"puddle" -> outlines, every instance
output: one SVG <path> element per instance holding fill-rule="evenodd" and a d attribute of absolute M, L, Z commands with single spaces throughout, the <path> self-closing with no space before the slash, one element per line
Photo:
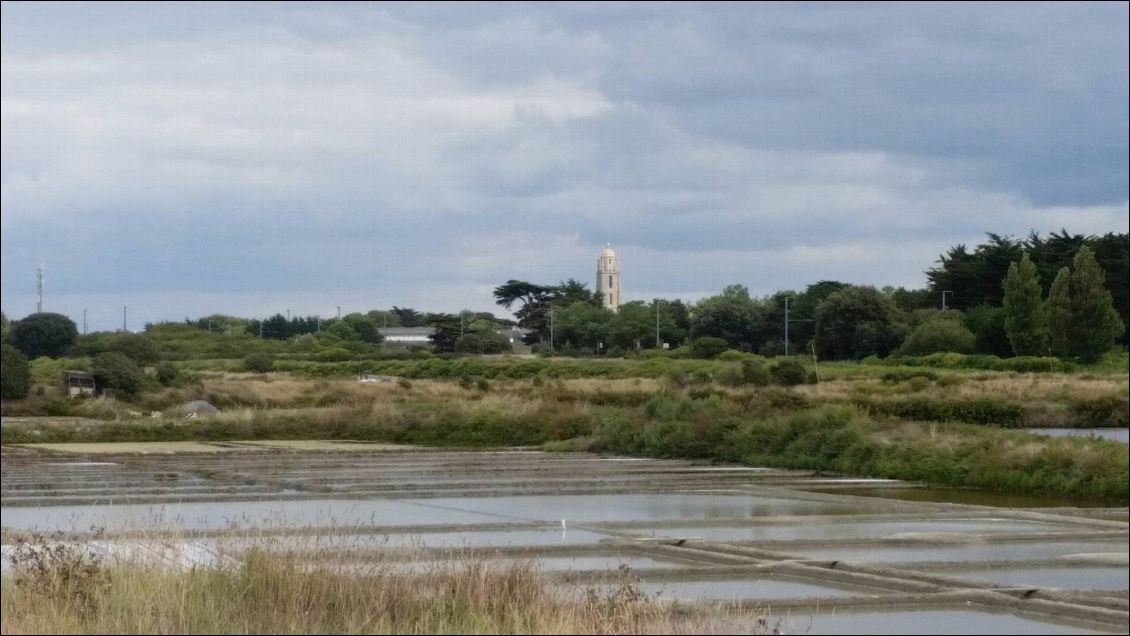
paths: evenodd
<path fill-rule="evenodd" d="M 945 575 L 997 583 L 1010 586 L 1037 587 L 1052 587 L 1064 589 L 1095 590 L 1127 590 L 1130 586 L 1128 570 L 1124 568 L 1039 568 L 964 570 L 940 573 Z"/>
<path fill-rule="evenodd" d="M 835 539 L 874 537 L 886 537 L 908 533 L 1010 533 L 1049 532 L 1071 530 L 1077 527 L 1037 522 L 991 519 L 987 520 L 853 522 L 849 521 L 825 523 L 817 525 L 765 525 L 737 527 L 708 527 L 666 528 L 644 531 L 631 531 L 646 537 L 700 537 L 706 539 L 722 541 L 744 541 L 830 538 Z"/>
<path fill-rule="evenodd" d="M 883 562 L 940 561 L 1038 560 L 1085 553 L 1127 553 L 1127 541 L 1075 542 L 1047 542 L 981 543 L 963 545 L 917 546 L 832 547 L 822 548 L 803 547 L 774 549 L 818 559 Z"/>
<path fill-rule="evenodd" d="M 1057 437 L 1093 437 L 1121 442 L 1125 444 L 1130 444 L 1130 429 L 1106 428 L 1027 428 L 1026 431 L 1033 434 Z"/>
<path fill-rule="evenodd" d="M 422 505 L 454 510 L 471 511 L 515 520 L 552 522 L 564 519 L 570 522 L 640 521 L 673 519 L 732 518 L 803 514 L 844 514 L 861 511 L 860 507 L 822 502 L 753 496 L 672 493 L 658 494 L 528 496 L 465 498 L 444 498 L 405 500 Z"/>
<path fill-rule="evenodd" d="M 867 613 L 830 612 L 818 615 L 805 615 L 773 616 L 769 621 L 769 627 L 779 626 L 782 634 L 891 634 L 895 635 L 940 634 L 1084 634 L 1103 633 L 1093 630 L 1038 621 L 1012 614 L 961 610 L 922 610 Z"/>

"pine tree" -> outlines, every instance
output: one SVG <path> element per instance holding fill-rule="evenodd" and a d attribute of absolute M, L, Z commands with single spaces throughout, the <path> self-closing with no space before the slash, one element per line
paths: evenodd
<path fill-rule="evenodd" d="M 1089 247 L 1083 245 L 1075 255 L 1069 287 L 1071 302 L 1071 336 L 1067 344 L 1069 355 L 1077 357 L 1084 362 L 1094 362 L 1113 347 L 1116 339 L 1122 333 L 1123 324 L 1113 305 L 1112 296 L 1106 285 L 1106 276 Z"/>
<path fill-rule="evenodd" d="M 1042 291 L 1036 266 L 1030 260 L 1026 251 L 1019 263 L 1013 262 L 1010 266 L 1006 277 L 1003 282 L 1004 290 L 1005 330 L 1015 355 L 1044 355 L 1047 350 L 1048 331 L 1041 299 Z"/>
<path fill-rule="evenodd" d="M 1058 356 L 1065 357 L 1069 355 L 1069 343 L 1072 320 L 1071 309 L 1072 304 L 1070 296 L 1070 271 L 1068 267 L 1063 267 L 1059 271 L 1049 290 L 1048 298 L 1045 303 L 1045 313 L 1049 336 L 1049 342 L 1052 353 Z"/>

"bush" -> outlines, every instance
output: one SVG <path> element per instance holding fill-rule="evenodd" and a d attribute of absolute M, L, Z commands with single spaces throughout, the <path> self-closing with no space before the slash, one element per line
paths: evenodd
<path fill-rule="evenodd" d="M 784 359 L 775 363 L 770 367 L 769 372 L 772 378 L 775 383 L 784 386 L 794 386 L 802 384 L 806 382 L 807 374 L 803 365 L 795 360 L 789 359 Z"/>
<path fill-rule="evenodd" d="M 728 361 L 735 361 L 742 360 L 749 357 L 749 354 L 733 349 L 727 349 L 717 356 L 719 360 Z"/>
<path fill-rule="evenodd" d="M 98 386 L 103 389 L 109 389 L 127 396 L 135 396 L 140 392 L 144 384 L 144 374 L 134 361 L 125 355 L 117 352 L 105 352 L 95 357 L 93 361 L 93 375 Z"/>
<path fill-rule="evenodd" d="M 967 353 L 973 350 L 976 340 L 974 334 L 959 322 L 947 319 L 935 318 L 920 325 L 913 330 L 899 349 L 899 353 L 903 355 L 923 355 L 940 352 L 950 352 Z"/>
<path fill-rule="evenodd" d="M 768 386 L 771 382 L 771 376 L 769 371 L 763 362 L 756 360 L 743 360 L 741 363 L 741 370 L 744 381 L 755 386 L 761 387 Z"/>
<path fill-rule="evenodd" d="M 275 362 L 272 356 L 269 354 L 261 353 L 253 353 L 245 357 L 243 364 L 244 369 L 250 372 L 259 373 L 264 373 L 269 372 L 274 368 Z"/>
<path fill-rule="evenodd" d="M 720 338 L 708 336 L 702 336 L 691 341 L 689 346 L 691 356 L 700 359 L 712 359 L 717 357 L 729 348 L 728 342 Z"/>
<path fill-rule="evenodd" d="M 31 383 L 31 376 L 29 363 L 27 357 L 20 351 L 8 344 L 3 344 L 0 362 L 0 396 L 4 399 L 22 399 L 27 396 Z"/>
<path fill-rule="evenodd" d="M 180 374 L 176 366 L 170 362 L 164 362 L 156 367 L 156 376 L 159 383 L 163 386 L 170 386 L 175 384 Z"/>

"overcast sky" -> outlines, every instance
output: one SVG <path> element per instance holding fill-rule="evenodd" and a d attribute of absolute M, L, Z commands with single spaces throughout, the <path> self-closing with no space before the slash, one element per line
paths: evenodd
<path fill-rule="evenodd" d="M 88 308 L 91 330 L 120 326 L 122 304 L 130 307 L 130 324 L 218 312 L 245 315 L 345 312 L 397 305 L 427 310 L 494 309 L 491 289 L 510 278 L 550 283 L 572 276 L 593 284 L 596 262 L 605 241 L 620 255 L 624 299 L 699 298 L 737 281 L 760 295 L 825 279 L 881 285 L 924 286 L 924 272 L 950 244 L 979 242 L 986 232 L 1022 235 L 1030 230 L 1128 231 L 1128 14 L 1127 3 L 967 5 L 598 4 L 224 5 L 3 3 L 2 8 L 2 307 L 14 319 L 35 311 L 35 264 L 46 266 L 45 309 L 80 318 Z"/>

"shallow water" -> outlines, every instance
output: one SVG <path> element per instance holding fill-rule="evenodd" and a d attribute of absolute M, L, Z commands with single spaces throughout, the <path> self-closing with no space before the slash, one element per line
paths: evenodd
<path fill-rule="evenodd" d="M 1099 507 L 1126 506 L 1126 500 L 1109 501 L 1038 495 L 1009 494 L 992 491 L 951 488 L 913 487 L 847 487 L 845 488 L 804 488 L 810 492 L 913 501 L 967 504 L 1011 508 L 1036 508 L 1069 507 L 1090 508 Z"/>
<path fill-rule="evenodd" d="M 934 561 L 1036 560 L 1077 554 L 1096 553 L 1117 553 L 1126 554 L 1128 550 L 1127 541 L 1079 541 L 1057 542 L 1036 541 L 1009 543 L 977 543 L 960 545 L 914 546 L 836 547 L 831 548 L 815 547 L 792 547 L 789 552 L 816 559 L 885 562 Z"/>
<path fill-rule="evenodd" d="M 941 573 L 946 575 L 992 582 L 1010 586 L 1051 587 L 1069 589 L 1124 590 L 1130 588 L 1129 575 L 1126 567 L 1071 567 L 1069 568 L 1039 568 L 964 570 Z"/>
<path fill-rule="evenodd" d="M 1125 444 L 1130 444 L 1130 429 L 1122 428 L 1027 428 L 1026 431 L 1033 434 L 1057 437 L 1094 437 L 1112 440 L 1121 442 Z"/>
<path fill-rule="evenodd" d="M 1093 630 L 1044 622 L 1011 614 L 961 610 L 923 610 L 868 613 L 831 612 L 817 615 L 804 615 L 774 616 L 770 621 L 771 628 L 779 622 L 783 634 L 892 634 L 896 635 L 911 634 L 1083 634 L 1102 633 Z"/>
<path fill-rule="evenodd" d="M 700 537 L 706 539 L 724 541 L 744 541 L 829 538 L 834 539 L 873 537 L 885 537 L 910 533 L 1018 533 L 1068 531 L 1076 527 L 1038 522 L 987 519 L 989 520 L 966 520 L 834 522 L 815 525 L 764 525 L 737 527 L 705 527 L 661 528 L 631 532 L 649 537 Z"/>

